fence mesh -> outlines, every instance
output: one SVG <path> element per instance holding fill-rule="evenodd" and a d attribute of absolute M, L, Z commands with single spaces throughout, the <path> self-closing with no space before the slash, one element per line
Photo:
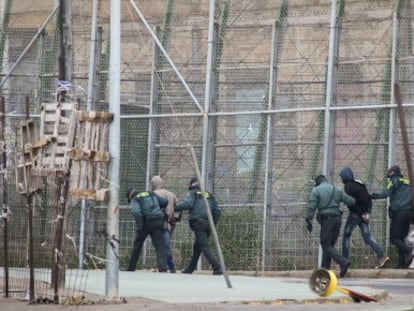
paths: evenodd
<path fill-rule="evenodd" d="M 310 236 L 304 228 L 304 216 L 313 178 L 328 167 L 326 173 L 331 181 L 341 186 L 338 172 L 345 165 L 351 166 L 357 178 L 365 182 L 371 192 L 384 186 L 387 166 L 397 163 L 406 171 L 400 127 L 395 108 L 393 83 L 399 83 L 404 104 L 409 139 L 412 150 L 413 119 L 412 1 L 336 1 L 336 27 L 331 27 L 331 1 L 237 1 L 221 0 L 215 2 L 215 45 L 208 41 L 209 1 L 168 0 L 134 1 L 122 0 L 121 61 L 120 256 L 120 267 L 126 265 L 135 233 L 135 227 L 124 194 L 129 187 L 147 190 L 150 176 L 158 173 L 164 180 L 166 187 L 181 199 L 186 195 L 189 180 L 194 174 L 194 165 L 188 146 L 192 146 L 205 176 L 207 188 L 219 198 L 223 214 L 217 230 L 228 270 L 274 270 L 311 269 L 317 265 L 319 228 Z M 51 1 L 35 0 L 13 1 L 3 0 L 2 4 L 1 59 L 1 93 L 5 101 L 5 121 L 2 125 L 7 161 L 2 163 L 4 180 L 2 198 L 12 211 L 8 218 L 9 242 L 9 266 L 13 268 L 12 287 L 21 288 L 12 294 L 23 298 L 28 288 L 16 280 L 28 279 L 28 207 L 23 196 L 16 190 L 15 173 L 19 123 L 26 117 L 25 103 L 29 103 L 29 116 L 38 122 L 42 102 L 55 102 L 59 76 L 62 44 L 58 16 Z M 84 223 L 80 200 L 69 200 L 66 218 L 65 259 L 67 268 L 103 268 L 105 264 L 106 230 L 106 204 L 87 202 Z M 92 25 L 92 1 L 72 0 L 71 34 L 72 70 L 71 82 L 81 109 L 87 109 Z M 35 268 L 49 278 L 56 203 L 56 180 L 49 178 L 42 181 L 46 189 L 36 197 L 33 209 Z M 110 31 L 110 0 L 100 0 L 97 14 L 95 76 L 93 87 L 93 110 L 108 111 Z M 183 268 L 191 255 L 192 235 L 184 215 L 171 238 L 177 268 Z M 374 201 L 371 234 L 394 260 L 396 250 L 387 243 L 388 227 L 386 201 Z M 377 260 L 356 229 L 351 240 L 351 261 L 354 268 L 374 267 Z M 152 268 L 155 264 L 155 254 L 149 241 L 140 257 L 138 268 Z M 82 292 L 87 274 L 87 269 L 80 275 L 73 275 L 81 280 L 75 289 Z M 156 34 L 167 55 L 154 42 L 152 33 Z M 38 296 L 50 297 L 50 291 L 37 289 Z M 326 138 L 328 115 L 333 134 Z M 206 90 L 206 80 L 209 76 L 212 87 Z M 81 231 L 83 224 L 85 229 L 83 242 Z M 212 61 L 211 73 L 206 64 Z M 74 295 L 61 292 L 62 297 Z"/>

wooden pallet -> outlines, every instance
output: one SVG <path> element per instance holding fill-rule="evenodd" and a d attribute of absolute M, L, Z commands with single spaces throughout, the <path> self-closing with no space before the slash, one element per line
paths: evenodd
<path fill-rule="evenodd" d="M 43 103 L 41 106 L 41 120 L 39 135 L 40 139 L 31 143 L 32 155 L 32 174 L 40 176 L 52 176 L 61 173 L 67 173 L 70 168 L 70 158 L 68 152 L 73 146 L 74 142 L 76 127 L 76 113 L 77 103 Z"/>
<path fill-rule="evenodd" d="M 32 147 L 32 142 L 35 138 L 35 122 L 31 119 L 27 119 L 29 120 L 22 121 L 19 128 L 21 141 L 20 143 L 21 149 L 21 153 L 15 152 L 15 163 L 17 163 L 15 172 L 16 176 L 16 190 L 18 193 L 27 195 L 37 191 L 42 188 L 42 184 L 41 179 L 32 175 L 32 170 L 34 158 L 34 155 Z"/>
<path fill-rule="evenodd" d="M 21 143 L 23 151 L 20 158 L 16 160 L 18 167 L 16 179 L 20 194 L 35 191 L 39 185 L 37 180 L 42 176 L 53 176 L 70 174 L 69 194 L 72 198 L 102 201 L 107 200 L 109 191 L 106 175 L 107 171 L 107 165 L 111 159 L 108 150 L 108 141 L 109 125 L 113 118 L 113 114 L 105 112 L 93 112 L 78 111 L 76 103 L 44 103 L 41 107 L 41 113 L 39 139 L 35 138 L 35 126 L 33 120 L 23 121 L 20 128 Z"/>
<path fill-rule="evenodd" d="M 108 187 L 109 183 L 106 175 L 107 171 L 107 166 L 110 160 L 110 154 L 108 151 L 108 141 L 109 127 L 110 123 L 113 119 L 113 114 L 104 112 L 89 111 L 91 112 L 77 111 L 77 128 L 75 144 L 74 148 L 69 153 L 70 157 L 72 161 L 71 165 L 70 196 L 74 198 L 100 201 L 104 201 L 108 199 L 109 190 Z"/>

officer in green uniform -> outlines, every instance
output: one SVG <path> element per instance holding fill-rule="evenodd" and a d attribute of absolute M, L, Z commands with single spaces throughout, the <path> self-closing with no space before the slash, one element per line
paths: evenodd
<path fill-rule="evenodd" d="M 413 258 L 413 249 L 405 243 L 405 240 L 408 235 L 411 221 L 411 200 L 412 200 L 409 180 L 402 175 L 400 168 L 396 164 L 388 170 L 388 182 L 386 187 L 387 188 L 379 192 L 375 192 L 371 195 L 373 199 L 381 199 L 389 197 L 389 208 L 388 210 L 391 221 L 390 228 L 390 242 L 398 248 L 398 263 L 396 267 L 398 269 L 406 269 L 410 264 Z"/>
<path fill-rule="evenodd" d="M 161 209 L 167 207 L 168 199 L 153 192 L 139 192 L 134 189 L 130 189 L 127 193 L 128 202 L 131 204 L 131 209 L 137 228 L 136 234 L 131 253 L 129 264 L 125 271 L 135 271 L 140 252 L 148 235 L 150 235 L 156 252 L 157 263 L 159 272 L 166 272 L 167 270 L 166 253 L 163 238 L 164 213 Z"/>
<path fill-rule="evenodd" d="M 348 205 L 355 205 L 355 199 L 347 194 L 341 189 L 328 182 L 324 175 L 320 175 L 315 178 L 315 187 L 312 189 L 309 201 L 308 209 L 306 215 L 306 227 L 309 232 L 312 232 L 313 227 L 312 222 L 315 212 L 317 211 L 317 221 L 321 224 L 320 237 L 320 243 L 323 251 L 321 268 L 330 269 L 332 259 L 340 265 L 340 277 L 344 277 L 346 275 L 349 265 L 349 261 L 336 250 L 335 245 L 338 239 L 340 233 L 342 213 L 340 209 L 340 202 L 344 203 Z"/>
<path fill-rule="evenodd" d="M 184 200 L 175 207 L 175 211 L 189 210 L 189 225 L 195 236 L 195 241 L 193 245 L 193 253 L 189 265 L 181 272 L 191 274 L 196 268 L 199 257 L 202 252 L 213 268 L 213 275 L 222 275 L 222 270 L 220 264 L 211 250 L 208 243 L 208 238 L 211 232 L 207 214 L 207 210 L 204 202 L 203 195 L 200 189 L 198 178 L 192 178 L 190 182 L 189 193 Z M 208 202 L 211 212 L 214 224 L 216 225 L 221 213 L 217 200 L 211 193 L 205 191 L 206 198 Z"/>

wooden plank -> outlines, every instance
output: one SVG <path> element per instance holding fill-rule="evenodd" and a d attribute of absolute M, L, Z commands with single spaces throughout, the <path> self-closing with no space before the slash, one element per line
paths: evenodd
<path fill-rule="evenodd" d="M 77 113 L 77 117 L 78 121 L 83 122 L 87 121 L 90 122 L 100 122 L 107 123 L 112 121 L 114 116 L 113 114 L 108 112 L 88 111 L 78 111 Z"/>
<path fill-rule="evenodd" d="M 33 149 L 40 148 L 50 143 L 51 142 L 55 141 L 55 137 L 47 136 L 49 137 L 44 137 L 39 140 L 36 141 L 31 143 L 30 146 Z"/>
<path fill-rule="evenodd" d="M 99 201 L 107 201 L 109 198 L 109 189 L 100 189 L 96 190 L 84 189 L 72 189 L 68 192 L 72 198 Z"/>
<path fill-rule="evenodd" d="M 80 161 L 103 162 L 109 162 L 110 160 L 110 152 L 105 151 L 87 150 L 77 149 L 74 149 L 70 150 L 69 155 L 73 160 Z"/>

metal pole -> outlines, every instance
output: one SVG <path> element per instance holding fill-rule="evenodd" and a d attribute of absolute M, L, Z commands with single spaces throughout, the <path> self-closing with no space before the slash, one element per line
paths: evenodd
<path fill-rule="evenodd" d="M 92 15 L 91 36 L 90 55 L 89 60 L 90 58 L 89 69 L 88 90 L 87 109 L 88 111 L 94 109 L 94 100 L 96 100 L 94 97 L 94 88 L 96 76 L 95 74 L 96 70 L 96 61 L 95 57 L 96 51 L 95 52 L 96 47 L 97 35 L 97 24 L 98 4 L 98 0 L 93 0 Z"/>
<path fill-rule="evenodd" d="M 324 141 L 323 159 L 322 168 L 322 174 L 329 175 L 330 150 L 332 129 L 331 120 L 331 113 L 330 109 L 333 98 L 333 91 L 334 69 L 334 65 L 336 57 L 335 53 L 336 47 L 336 39 L 337 35 L 336 22 L 336 0 L 332 0 L 331 13 L 330 27 L 329 48 L 328 60 L 327 75 L 327 80 L 325 108 L 325 118 Z"/>
<path fill-rule="evenodd" d="M 209 116 L 210 106 L 212 99 L 211 95 L 212 77 L 213 60 L 215 44 L 214 40 L 215 38 L 214 16 L 215 14 L 215 0 L 210 0 L 209 13 L 208 40 L 207 62 L 206 67 L 206 82 L 205 87 L 204 110 L 203 118 L 202 151 L 201 171 L 201 175 L 204 184 L 206 184 L 207 178 L 207 169 L 208 149 L 212 147 L 208 145 L 209 129 Z"/>
<path fill-rule="evenodd" d="M 336 57 L 335 53 L 336 49 L 337 28 L 336 25 L 336 6 L 337 2 L 336 0 L 332 0 L 331 9 L 330 27 L 329 48 L 328 60 L 327 75 L 327 80 L 325 108 L 324 140 L 322 169 L 322 173 L 327 176 L 331 174 L 330 170 L 331 166 L 332 147 L 331 144 L 336 144 L 332 136 L 333 133 L 331 121 L 331 105 L 333 98 L 334 65 Z M 321 267 L 322 255 L 322 249 L 319 245 L 318 267 Z"/>
<path fill-rule="evenodd" d="M 30 191 L 31 186 L 30 173 L 29 174 L 26 167 L 25 174 L 27 174 L 27 179 L 29 180 L 28 184 L 26 188 L 26 201 L 28 213 L 28 235 L 29 239 L 28 254 L 29 276 L 29 303 L 34 303 L 34 294 L 35 296 L 34 289 L 34 261 L 33 228 L 33 209 L 32 194 Z M 30 119 L 29 118 L 30 112 L 30 103 L 29 98 L 27 95 L 25 98 L 25 106 L 26 120 Z"/>
<path fill-rule="evenodd" d="M 394 107 L 395 103 L 395 93 L 396 69 L 397 71 L 396 64 L 397 51 L 398 37 L 398 23 L 397 12 L 394 12 L 393 17 L 393 25 L 392 42 L 391 65 L 390 98 L 390 106 Z M 395 136 L 396 122 L 397 115 L 396 114 L 396 108 L 391 108 L 390 107 L 389 114 L 389 127 L 388 129 L 389 133 L 388 156 L 388 168 L 395 163 L 396 140 Z M 386 231 L 389 232 L 390 228 L 390 221 L 389 217 L 386 217 Z M 386 249 L 389 249 L 390 245 L 389 239 L 386 239 Z M 389 198 L 387 198 L 387 205 L 389 205 Z"/>
<path fill-rule="evenodd" d="M 107 235 L 109 238 L 106 245 L 106 257 L 107 261 L 106 268 L 106 286 L 105 291 L 106 297 L 119 298 L 119 185 L 120 179 L 119 175 L 120 161 L 120 73 L 121 61 L 120 50 L 121 7 L 120 0 L 111 0 L 110 31 L 110 61 L 109 68 L 110 76 L 109 83 L 110 87 L 109 92 L 109 110 L 115 116 L 109 128 L 109 151 L 111 155 L 111 161 L 109 173 L 110 186 L 110 199 L 107 211 Z"/>
<path fill-rule="evenodd" d="M 146 189 L 150 189 L 150 181 L 151 177 L 154 173 L 155 169 L 155 146 L 154 142 L 156 138 L 155 131 L 157 119 L 149 118 L 148 129 L 148 135 L 147 150 L 148 148 L 147 156 L 146 179 Z M 154 42 L 153 47 L 153 56 L 152 61 L 151 80 L 150 95 L 149 110 L 149 114 L 153 114 L 155 109 L 154 108 L 156 101 L 158 97 L 158 90 L 159 84 L 157 75 L 157 71 L 159 59 L 159 48 Z M 156 28 L 157 33 L 159 33 L 159 28 Z"/>
<path fill-rule="evenodd" d="M 262 250 L 262 257 L 261 264 L 262 272 L 264 272 L 266 264 L 266 257 L 270 250 L 267 245 L 270 245 L 270 219 L 272 207 L 273 179 L 273 126 L 276 114 L 269 114 L 264 116 L 267 120 L 266 127 L 265 162 L 265 178 L 264 191 L 263 214 L 263 227 Z M 278 64 L 283 43 L 284 26 L 287 15 L 287 2 L 284 1 L 280 9 L 279 14 L 273 26 L 272 33 L 272 42 L 270 60 L 269 82 L 267 98 L 265 96 L 264 100 L 267 100 L 267 106 L 268 110 L 274 110 L 276 98 L 276 90 L 278 70 Z"/>
<path fill-rule="evenodd" d="M 399 84 L 395 84 L 394 88 L 395 90 L 395 99 L 397 103 L 398 109 L 398 116 L 399 116 L 401 132 L 405 156 L 409 179 L 410 181 L 414 181 L 414 176 L 413 167 L 409 145 L 409 143 L 405 118 L 404 109 L 402 105 L 402 101 Z M 412 182 L 410 184 L 411 195 L 414 199 L 414 186 Z M 414 220 L 414 204 L 410 204 L 412 205 L 411 211 L 412 209 L 412 220 Z"/>
<path fill-rule="evenodd" d="M 97 25 L 98 0 L 93 0 L 92 17 L 91 35 L 90 58 L 89 69 L 88 92 L 87 106 L 86 108 L 88 112 L 93 109 L 95 97 L 94 99 L 94 85 L 96 77 L 95 72 L 96 72 L 95 67 L 95 56 Z M 86 215 L 87 203 L 85 199 L 82 199 L 81 204 L 81 217 L 80 222 L 79 245 L 79 261 L 78 265 L 81 270 L 83 268 L 84 256 L 84 251 L 85 243 L 84 245 L 85 235 L 85 227 Z"/>
<path fill-rule="evenodd" d="M 1 158 L 0 169 L 3 175 L 2 178 L 2 189 L 3 193 L 2 208 L 2 216 L 4 223 L 4 232 L 3 237 L 4 245 L 4 296 L 9 298 L 9 278 L 8 255 L 8 198 L 7 175 L 7 157 L 5 139 L 5 101 L 3 95 L 0 99 L 1 128 L 0 144 L 2 144 L 1 149 Z"/>
<path fill-rule="evenodd" d="M 396 69 L 397 71 L 396 65 L 398 37 L 398 22 L 397 13 L 394 11 L 393 20 L 392 48 L 391 63 L 391 79 L 390 88 L 391 86 L 390 93 L 391 91 L 390 98 L 390 106 L 395 107 L 395 88 L 394 90 L 396 79 Z M 388 162 L 389 167 L 394 164 L 395 160 L 395 148 L 396 144 L 395 139 L 396 115 L 396 108 L 391 108 L 390 111 L 389 137 Z"/>

